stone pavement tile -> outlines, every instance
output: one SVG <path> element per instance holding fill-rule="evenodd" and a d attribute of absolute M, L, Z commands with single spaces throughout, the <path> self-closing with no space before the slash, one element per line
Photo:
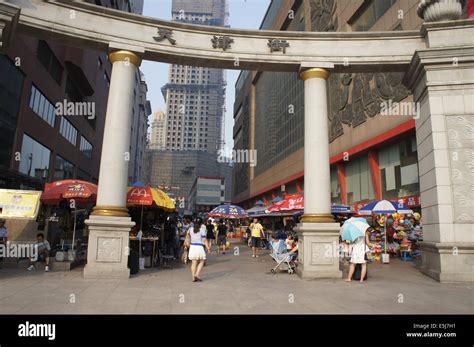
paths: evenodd
<path fill-rule="evenodd" d="M 64 308 L 64 306 L 59 304 L 43 303 L 35 302 L 25 307 L 24 307 L 17 312 L 15 313 L 22 314 L 54 314 L 61 313 L 61 312 Z"/>
<path fill-rule="evenodd" d="M 21 306 L 13 304 L 9 304 L 5 303 L 4 304 L 0 303 L 0 315 L 7 314 L 11 314 L 18 313 L 22 308 Z"/>
<path fill-rule="evenodd" d="M 168 269 L 148 269 L 126 280 L 101 280 L 83 279 L 81 269 L 65 272 L 54 272 L 46 274 L 38 271 L 31 273 L 16 269 L 5 272 L 0 271 L 0 313 L 28 312 L 42 310 L 49 313 L 137 313 L 185 313 L 192 314 L 215 313 L 344 313 L 473 313 L 473 286 L 448 284 L 441 284 L 421 274 L 412 263 L 404 263 L 395 259 L 389 264 L 370 264 L 369 269 L 369 281 L 363 284 L 355 282 L 347 283 L 342 280 L 303 280 L 296 276 L 283 273 L 272 275 L 269 271 L 275 264 L 267 254 L 254 260 L 246 246 L 241 246 L 239 256 L 210 256 L 202 274 L 204 282 L 192 283 L 189 266 L 174 264 Z M 75 294 L 76 304 L 70 304 L 67 299 L 71 293 Z M 403 294 L 404 302 L 398 303 L 398 294 Z M 186 303 L 179 303 L 183 297 Z M 290 303 L 290 295 L 294 302 Z"/>

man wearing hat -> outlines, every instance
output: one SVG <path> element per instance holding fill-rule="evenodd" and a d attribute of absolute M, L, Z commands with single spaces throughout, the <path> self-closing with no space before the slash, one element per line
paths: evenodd
<path fill-rule="evenodd" d="M 5 226 L 5 219 L 0 219 L 0 244 L 2 244 L 6 245 L 8 238 L 8 232 L 6 227 Z M 4 257 L 0 256 L 0 265 L 3 260 L 3 258 Z"/>

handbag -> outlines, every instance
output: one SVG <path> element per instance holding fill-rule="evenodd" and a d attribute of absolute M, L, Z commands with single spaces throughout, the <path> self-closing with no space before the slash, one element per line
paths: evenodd
<path fill-rule="evenodd" d="M 364 260 L 369 261 L 372 259 L 372 253 L 366 242 L 366 239 L 364 238 L 365 249 L 366 251 L 364 255 Z"/>
<path fill-rule="evenodd" d="M 191 241 L 191 236 L 190 238 L 189 230 L 186 234 L 186 236 L 184 242 L 184 247 L 187 249 L 189 249 Z"/>
<path fill-rule="evenodd" d="M 185 264 L 189 263 L 188 262 L 188 250 L 186 249 L 184 249 L 181 257 L 181 261 Z"/>

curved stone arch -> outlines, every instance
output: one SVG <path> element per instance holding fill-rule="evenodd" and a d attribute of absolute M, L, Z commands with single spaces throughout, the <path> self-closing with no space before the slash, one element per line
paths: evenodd
<path fill-rule="evenodd" d="M 269 71 L 298 71 L 302 65 L 328 67 L 338 71 L 404 71 L 409 64 L 415 50 L 426 48 L 426 43 L 420 31 L 369 32 L 296 32 L 249 30 L 205 26 L 166 21 L 97 6 L 88 3 L 71 1 L 40 1 L 11 0 L 1 5 L 0 13 L 20 11 L 17 31 L 45 39 L 53 39 L 67 45 L 88 49 L 107 51 L 118 49 L 124 49 L 137 53 L 147 60 L 186 65 L 204 66 L 229 69 Z M 288 44 L 285 54 L 281 51 L 270 51 L 269 42 L 274 39 L 281 40 Z M 212 39 L 227 36 L 232 42 L 227 49 L 213 47 Z M 168 32 L 174 44 L 166 38 L 157 41 L 158 29 Z"/>
<path fill-rule="evenodd" d="M 95 6 L 77 1 L 63 1 L 10 0 L 0 2 L 0 50 L 4 50 L 16 32 L 83 48 L 108 52 L 113 68 L 103 141 L 97 205 L 87 223 L 90 229 L 88 260 L 83 276 L 97 278 L 128 278 L 127 248 L 130 228 L 134 224 L 128 216 L 126 205 L 127 167 L 124 155 L 129 149 L 130 110 L 133 99 L 133 82 L 136 69 L 142 59 L 179 64 L 243 70 L 278 71 L 299 71 L 305 90 L 305 176 L 308 181 L 305 185 L 305 211 L 298 229 L 301 244 L 299 274 L 303 277 L 340 278 L 338 262 L 324 254 L 324 249 L 332 249 L 339 236 L 339 227 L 330 213 L 330 179 L 329 166 L 320 164 L 329 162 L 327 118 L 327 80 L 330 70 L 337 72 L 387 72 L 406 71 L 403 84 L 413 92 L 414 100 L 419 106 L 417 124 L 417 140 L 421 159 L 419 163 L 420 185 L 425 187 L 422 203 L 423 212 L 428 217 L 424 224 L 429 234 L 429 241 L 422 243 L 426 258 L 421 268 L 422 272 L 441 281 L 473 282 L 472 262 L 474 246 L 471 234 L 473 219 L 466 211 L 464 195 L 459 198 L 459 191 L 466 188 L 460 177 L 473 173 L 457 159 L 458 153 L 472 154 L 471 144 L 445 140 L 459 124 L 449 119 L 457 116 L 465 124 L 473 124 L 474 19 L 459 20 L 464 0 L 423 0 L 418 9 L 419 15 L 427 21 L 443 21 L 423 24 L 421 31 L 347 33 L 329 32 L 320 33 L 247 30 L 192 25 L 159 20 Z M 271 50 L 273 38 L 287 50 Z M 120 259 L 111 261 L 110 254 L 118 255 Z M 221 43 L 218 39 L 223 36 L 229 37 Z M 448 256 L 455 248 L 456 254 Z M 428 179 L 428 172 L 435 173 Z M 342 113 L 340 118 L 347 121 Z"/>

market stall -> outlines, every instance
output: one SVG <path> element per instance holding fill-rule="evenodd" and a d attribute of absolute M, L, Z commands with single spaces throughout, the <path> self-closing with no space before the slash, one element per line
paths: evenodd
<path fill-rule="evenodd" d="M 127 199 L 127 203 L 132 220 L 137 223 L 130 233 L 130 258 L 129 265 L 132 273 L 137 273 L 139 268 L 143 270 L 146 267 L 154 267 L 158 262 L 162 262 L 165 257 L 168 256 L 168 247 L 166 240 L 170 238 L 165 233 L 170 229 L 166 227 L 169 222 L 169 217 L 175 210 L 175 205 L 169 196 L 159 189 L 147 186 L 128 187 Z"/>
<path fill-rule="evenodd" d="M 421 216 L 418 212 L 414 212 L 407 206 L 400 201 L 381 200 L 370 203 L 363 207 L 357 212 L 361 215 L 371 215 L 370 222 L 373 228 L 370 237 L 372 245 L 372 256 L 375 261 L 382 259 L 382 263 L 388 263 L 390 255 L 396 256 L 405 261 L 408 261 L 421 256 L 421 251 L 416 243 L 423 238 L 421 223 Z"/>
<path fill-rule="evenodd" d="M 63 180 L 45 184 L 44 192 L 41 197 L 41 201 L 47 208 L 45 215 L 45 233 L 52 246 L 52 255 L 59 261 L 67 260 L 71 262 L 86 260 L 87 240 L 87 229 L 84 222 L 87 218 L 97 198 L 97 185 L 92 183 L 80 180 Z"/>

